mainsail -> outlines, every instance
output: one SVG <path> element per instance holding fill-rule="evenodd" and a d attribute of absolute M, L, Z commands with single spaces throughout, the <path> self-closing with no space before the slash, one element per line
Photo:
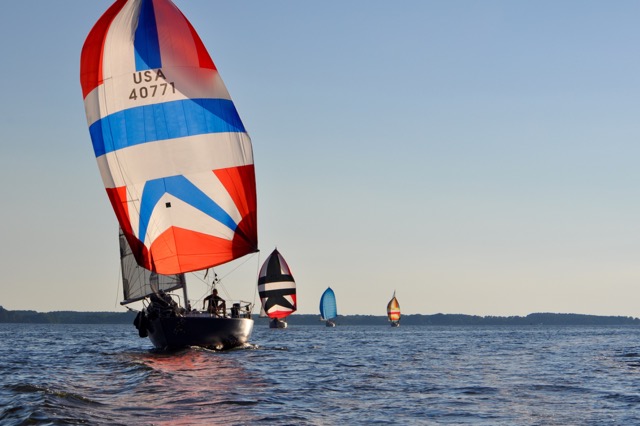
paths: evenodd
<path fill-rule="evenodd" d="M 122 304 L 126 304 L 141 300 L 148 296 L 161 290 L 166 292 L 185 287 L 185 279 L 184 274 L 164 275 L 153 272 L 139 266 L 135 259 L 122 230 L 120 229 L 119 239 L 120 243 L 122 281 L 124 294 Z"/>
<path fill-rule="evenodd" d="M 335 293 L 329 286 L 322 295 L 320 301 L 320 312 L 322 320 L 330 320 L 337 317 L 337 307 Z"/>
<path fill-rule="evenodd" d="M 395 296 L 395 290 L 392 298 L 389 302 L 387 306 L 387 310 L 388 320 L 393 323 L 397 323 L 400 321 L 401 315 L 400 307 L 398 301 Z"/>
<path fill-rule="evenodd" d="M 87 37 L 81 55 L 81 82 L 87 119 L 98 166 L 110 201 L 137 263 L 154 272 L 167 275 L 206 269 L 257 251 L 257 216 L 255 174 L 251 141 L 213 61 L 190 23 L 170 0 L 117 0 L 98 21 Z"/>
<path fill-rule="evenodd" d="M 287 263 L 276 248 L 265 261 L 261 268 L 258 279 L 258 285 L 259 295 L 261 299 L 262 309 L 269 318 L 284 318 L 296 311 L 296 285 L 292 274 Z"/>

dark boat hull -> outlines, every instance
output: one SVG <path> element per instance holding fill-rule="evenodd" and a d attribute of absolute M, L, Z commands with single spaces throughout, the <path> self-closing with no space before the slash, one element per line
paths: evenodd
<path fill-rule="evenodd" d="M 224 318 L 216 317 L 205 314 L 194 316 L 159 317 L 149 321 L 147 325 L 148 337 L 156 348 L 163 350 L 172 350 L 192 346 L 196 346 L 219 350 L 225 350 L 244 345 L 249 340 L 253 327 L 253 320 L 246 318 Z"/>
<path fill-rule="evenodd" d="M 281 329 L 287 328 L 288 326 L 287 322 L 281 319 L 274 318 L 269 321 L 269 326 L 270 328 Z"/>

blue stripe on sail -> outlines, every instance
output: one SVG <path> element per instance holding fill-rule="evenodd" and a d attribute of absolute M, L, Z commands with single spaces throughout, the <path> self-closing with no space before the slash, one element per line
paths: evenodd
<path fill-rule="evenodd" d="M 115 113 L 93 123 L 89 128 L 96 157 L 124 148 L 150 142 L 211 133 L 245 132 L 243 124 L 232 101 L 223 99 L 190 99 L 137 107 Z"/>
<path fill-rule="evenodd" d="M 156 179 L 146 182 L 143 191 L 140 207 L 140 217 L 138 238 L 144 243 L 151 215 L 154 209 L 163 195 L 167 193 L 181 200 L 206 214 L 224 225 L 235 232 L 237 225 L 233 219 L 222 208 L 191 182 L 182 175 Z"/>
<path fill-rule="evenodd" d="M 153 0 L 143 0 L 140 9 L 140 13 L 137 27 L 135 32 L 134 41 L 135 61 L 136 71 L 140 71 L 152 69 L 161 68 L 161 59 L 157 27 L 154 10 Z"/>

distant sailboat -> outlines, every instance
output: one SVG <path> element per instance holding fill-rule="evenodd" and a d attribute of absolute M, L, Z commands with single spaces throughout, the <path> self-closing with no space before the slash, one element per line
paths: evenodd
<path fill-rule="evenodd" d="M 260 271 L 258 279 L 258 288 L 261 301 L 261 317 L 263 312 L 270 320 L 269 324 L 270 328 L 287 328 L 286 317 L 296 311 L 297 305 L 296 284 L 292 274 L 288 265 L 276 248 L 265 261 Z"/>
<path fill-rule="evenodd" d="M 400 324 L 401 313 L 399 304 L 394 292 L 392 298 L 389 302 L 387 306 L 387 311 L 388 319 L 390 322 L 392 327 L 398 327 Z"/>
<path fill-rule="evenodd" d="M 334 320 L 337 316 L 337 307 L 335 293 L 329 286 L 322 295 L 320 301 L 320 307 L 321 320 L 325 321 L 326 327 L 335 327 L 336 325 Z"/>
<path fill-rule="evenodd" d="M 215 65 L 191 24 L 170 0 L 117 0 L 94 25 L 82 47 L 80 77 L 87 120 L 97 162 L 109 198 L 121 228 L 120 241 L 123 271 L 124 304 L 142 300 L 145 305 L 135 320 L 141 336 L 148 336 L 156 348 L 171 349 L 187 346 L 200 346 L 224 349 L 243 345 L 252 333 L 251 304 L 234 303 L 229 312 L 213 309 L 209 313 L 192 310 L 187 297 L 184 273 L 207 270 L 258 251 L 256 189 L 251 141 Z M 183 288 L 182 307 L 165 292 Z"/>

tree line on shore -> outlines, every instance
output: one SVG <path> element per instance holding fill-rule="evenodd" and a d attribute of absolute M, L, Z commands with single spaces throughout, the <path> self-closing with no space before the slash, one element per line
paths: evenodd
<path fill-rule="evenodd" d="M 430 315 L 425 314 L 403 315 L 401 321 L 403 325 L 435 326 L 456 325 L 552 325 L 640 325 L 640 319 L 627 316 L 604 316 L 580 314 L 552 313 L 533 313 L 526 316 L 483 316 L 459 314 L 445 314 L 439 313 Z M 9 311 L 0 306 L 0 323 L 38 323 L 67 324 L 131 324 L 137 313 L 133 311 L 121 312 L 87 312 L 69 311 L 39 312 L 27 310 Z M 387 316 L 363 315 L 339 315 L 336 320 L 337 325 L 387 325 Z M 290 325 L 315 325 L 320 323 L 319 315 L 301 314 L 293 314 L 286 319 Z M 257 323 L 267 323 L 269 319 L 253 316 Z"/>

